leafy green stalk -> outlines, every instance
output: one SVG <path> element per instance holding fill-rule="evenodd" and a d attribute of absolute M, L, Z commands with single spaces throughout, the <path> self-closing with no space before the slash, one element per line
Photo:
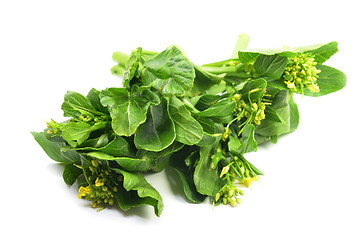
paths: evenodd
<path fill-rule="evenodd" d="M 45 130 L 41 132 L 32 132 L 33 137 L 50 158 L 64 166 L 63 179 L 67 185 L 78 184 L 78 197 L 90 201 L 94 208 L 101 209 L 109 207 L 116 203 L 122 210 L 126 211 L 133 207 L 146 204 L 153 207 L 156 215 L 160 217 L 163 207 L 163 201 L 157 190 L 143 178 L 145 174 L 162 171 L 166 167 L 172 168 L 180 178 L 186 198 L 198 204 L 208 197 L 212 199 L 214 206 L 222 203 L 234 206 L 242 202 L 240 198 L 244 193 L 242 188 L 251 186 L 252 182 L 258 181 L 263 172 L 246 159 L 248 153 L 257 151 L 258 145 L 268 141 L 276 143 L 280 136 L 295 131 L 299 124 L 299 110 L 293 99 L 294 94 L 317 97 L 338 91 L 346 85 L 346 76 L 341 71 L 325 65 L 325 61 L 338 51 L 336 42 L 296 48 L 266 49 L 247 50 L 249 37 L 242 33 L 238 38 L 230 59 L 198 66 L 190 61 L 179 47 L 171 46 L 160 52 L 148 51 L 138 47 L 129 54 L 115 52 L 112 57 L 116 64 L 110 71 L 121 79 L 121 87 L 108 88 L 101 91 L 92 88 L 86 96 L 70 91 L 66 92 L 62 108 L 66 121 L 58 122 L 52 119 L 48 122 Z"/>

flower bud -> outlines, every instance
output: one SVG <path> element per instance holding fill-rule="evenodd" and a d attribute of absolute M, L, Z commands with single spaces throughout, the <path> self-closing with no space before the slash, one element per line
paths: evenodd
<path fill-rule="evenodd" d="M 99 164 L 97 160 L 95 159 L 94 158 L 91 162 L 94 167 L 97 168 Z"/>

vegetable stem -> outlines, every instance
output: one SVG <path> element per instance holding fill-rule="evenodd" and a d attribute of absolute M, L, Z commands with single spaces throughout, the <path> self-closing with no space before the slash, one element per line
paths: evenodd
<path fill-rule="evenodd" d="M 250 38 L 247 34 L 243 33 L 238 36 L 231 58 L 238 58 L 238 52 L 242 50 L 246 50 L 249 42 Z"/>
<path fill-rule="evenodd" d="M 121 67 L 125 68 L 125 66 L 129 58 L 129 55 L 118 51 L 117 51 L 113 53 L 112 57 L 113 61 L 117 62 Z"/>

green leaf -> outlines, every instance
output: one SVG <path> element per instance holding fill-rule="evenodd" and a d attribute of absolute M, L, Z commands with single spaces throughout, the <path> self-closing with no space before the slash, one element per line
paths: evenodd
<path fill-rule="evenodd" d="M 229 151 L 235 153 L 242 154 L 250 152 L 256 152 L 258 145 L 257 141 L 256 141 L 254 136 L 255 132 L 255 128 L 253 124 L 249 124 L 244 127 L 240 140 L 236 135 L 237 134 L 231 134 L 229 137 L 228 147 Z"/>
<path fill-rule="evenodd" d="M 233 135 L 229 135 L 228 150 L 231 152 L 241 152 L 242 146 L 240 141 L 238 137 Z"/>
<path fill-rule="evenodd" d="M 168 100 L 168 107 L 171 119 L 175 123 L 176 137 L 176 141 L 183 143 L 187 145 L 193 145 L 198 143 L 202 139 L 203 135 L 203 129 L 201 125 L 192 117 L 190 112 L 186 108 L 182 102 L 176 97 L 170 97 Z"/>
<path fill-rule="evenodd" d="M 195 108 L 201 111 L 205 110 L 215 104 L 221 99 L 222 99 L 222 96 L 218 95 L 206 94 L 202 94 L 198 99 L 196 103 L 195 104 Z"/>
<path fill-rule="evenodd" d="M 289 98 L 290 116 L 290 132 L 294 131 L 298 128 L 299 122 L 299 113 L 297 105 L 294 101 L 293 98 L 293 94 L 291 93 Z"/>
<path fill-rule="evenodd" d="M 320 91 L 317 93 L 313 93 L 307 89 L 304 89 L 303 94 L 307 96 L 311 96 L 316 97 L 326 95 L 340 90 L 345 87 L 346 83 L 346 75 L 342 72 L 334 68 L 328 66 L 322 65 L 317 64 L 316 68 L 322 71 L 318 74 L 318 76 L 317 83 L 319 87 Z"/>
<path fill-rule="evenodd" d="M 200 194 L 204 195 L 213 196 L 219 191 L 222 186 L 222 179 L 220 179 L 219 175 L 218 168 L 212 169 L 210 168 L 211 162 L 209 155 L 210 154 L 213 147 L 211 146 L 207 146 L 203 147 L 200 147 L 200 158 L 198 163 L 195 169 L 194 176 L 194 182 L 197 190 Z"/>
<path fill-rule="evenodd" d="M 145 171 L 149 170 L 149 162 L 145 159 L 134 158 L 126 157 L 114 157 L 110 155 L 106 154 L 102 152 L 88 152 L 90 153 L 86 153 L 86 155 L 102 160 L 113 161 L 117 162 L 123 169 L 133 172 L 134 171 Z"/>
<path fill-rule="evenodd" d="M 115 194 L 118 203 L 121 209 L 126 210 L 130 209 L 132 207 L 138 206 L 144 204 L 150 205 L 154 207 L 154 212 L 158 217 L 162 213 L 163 207 L 163 202 L 161 197 L 157 190 L 150 185 L 146 180 L 142 174 L 138 173 L 130 173 L 122 170 L 116 169 L 111 169 L 118 173 L 122 174 L 124 179 L 123 182 L 123 186 L 126 191 L 122 191 Z"/>
<path fill-rule="evenodd" d="M 96 122 L 93 126 L 86 122 L 80 121 L 78 122 L 69 122 L 65 124 L 61 127 L 62 135 L 61 133 L 62 138 L 68 142 L 68 144 L 74 147 L 80 144 L 87 139 L 92 132 L 96 130 L 101 129 L 106 127 L 106 122 Z"/>
<path fill-rule="evenodd" d="M 64 97 L 64 101 L 61 107 L 64 112 L 64 116 L 69 117 L 74 117 L 78 118 L 80 115 L 91 116 L 91 117 L 104 115 L 104 113 L 98 111 L 94 108 L 89 99 L 78 93 L 72 91 L 68 91 L 65 95 Z"/>
<path fill-rule="evenodd" d="M 204 117 L 211 117 L 222 118 L 230 116 L 230 115 L 234 110 L 236 106 L 235 102 L 230 99 L 223 99 L 218 102 L 210 107 L 204 110 L 197 113 L 196 114 L 197 116 Z"/>
<path fill-rule="evenodd" d="M 257 150 L 257 143 L 254 137 L 255 129 L 254 125 L 250 124 L 249 124 L 245 126 L 242 133 L 241 144 L 241 154 L 247 153 L 250 152 L 256 152 Z"/>
<path fill-rule="evenodd" d="M 76 147 L 77 152 L 79 150 L 80 150 L 88 148 L 92 149 L 94 148 L 96 149 L 101 148 L 107 145 L 113 138 L 111 139 L 109 135 L 109 133 L 104 133 L 98 137 L 94 138 L 90 138 L 86 140 L 81 144 Z"/>
<path fill-rule="evenodd" d="M 260 170 L 258 169 L 254 166 L 248 161 L 244 158 L 244 159 L 242 160 L 246 162 L 248 166 L 252 171 L 253 172 L 257 175 L 264 175 L 264 173 Z"/>
<path fill-rule="evenodd" d="M 198 118 L 199 123 L 203 126 L 204 131 L 204 135 L 201 141 L 199 143 L 195 144 L 200 147 L 215 145 L 217 143 L 221 140 L 224 131 L 224 127 L 223 124 L 217 123 L 214 122 L 214 121 L 207 118 Z M 208 132 L 208 131 L 212 131 L 213 132 Z"/>
<path fill-rule="evenodd" d="M 64 182 L 68 185 L 72 185 L 75 182 L 79 175 L 83 173 L 83 170 L 73 164 L 68 164 L 64 166 L 63 177 Z"/>
<path fill-rule="evenodd" d="M 324 62 L 337 52 L 338 52 L 338 47 L 337 49 L 338 43 L 335 41 L 325 44 L 320 44 L 304 47 L 302 47 L 296 48 L 296 51 L 305 53 L 309 53 L 313 55 L 316 62 L 320 64 Z"/>
<path fill-rule="evenodd" d="M 135 146 L 139 149 L 143 149 L 151 151 L 160 151 L 166 148 L 172 144 L 176 137 L 175 125 L 171 119 L 168 112 L 167 103 L 166 99 L 162 97 L 160 105 L 151 105 L 147 114 L 147 120 L 143 124 L 139 126 L 135 134 L 134 140 Z"/>
<path fill-rule="evenodd" d="M 123 157 L 128 156 L 132 154 L 128 143 L 123 137 L 116 135 L 114 139 L 110 142 L 103 146 L 99 147 L 80 147 L 76 148 L 77 151 L 88 152 L 96 151 L 108 154 L 109 155 L 116 157 Z"/>
<path fill-rule="evenodd" d="M 250 96 L 250 100 L 253 102 L 258 102 L 263 97 L 265 88 L 267 87 L 267 81 L 263 78 L 257 78 L 259 79 L 250 80 L 235 87 L 237 91 L 237 93 L 241 94 L 241 98 L 246 102 L 250 101 L 249 100 L 249 94 Z"/>
<path fill-rule="evenodd" d="M 197 117 L 197 120 L 202 127 L 204 132 L 211 135 L 214 134 L 215 134 L 215 122 L 209 118 L 205 117 Z"/>
<path fill-rule="evenodd" d="M 307 46 L 302 47 L 290 48 L 289 47 L 269 49 L 251 49 L 239 51 L 239 59 L 241 63 L 245 64 L 249 63 L 253 63 L 260 54 L 265 55 L 278 55 L 282 57 L 286 57 L 291 58 L 295 57 L 299 53 L 310 53 L 315 55 L 315 59 L 318 63 L 322 63 L 338 51 L 337 46 L 337 42 L 329 42 L 331 43 L 326 43 Z"/>
<path fill-rule="evenodd" d="M 270 120 L 267 114 L 266 117 L 261 123 L 261 124 L 256 126 L 255 132 L 259 139 L 258 142 L 262 142 L 260 136 L 264 137 L 265 139 L 269 139 L 270 137 L 275 136 L 281 135 L 295 130 L 298 125 L 299 119 L 298 110 L 296 104 L 291 100 L 291 95 L 292 93 L 288 90 L 280 90 L 274 97 L 272 100 L 272 105 L 270 106 L 280 118 L 281 122 L 277 122 L 272 118 Z"/>
<path fill-rule="evenodd" d="M 157 89 L 157 90 L 161 91 L 163 95 L 183 95 L 193 87 L 193 83 L 195 76 L 195 72 L 193 64 L 187 59 L 177 47 L 173 46 L 168 48 L 155 56 L 144 63 L 144 68 L 142 72 L 142 83 L 145 85 L 151 85 Z"/>
<path fill-rule="evenodd" d="M 70 150 L 72 151 L 63 152 L 61 149 L 67 145 L 64 141 L 51 141 L 46 137 L 46 133 L 44 132 L 31 132 L 31 133 L 35 139 L 45 152 L 50 158 L 57 162 L 64 163 L 71 163 L 80 164 L 80 155 L 74 151 Z"/>
<path fill-rule="evenodd" d="M 194 65 L 195 71 L 195 75 L 194 84 L 190 92 L 191 92 L 192 95 L 196 95 L 205 93 L 205 91 L 220 83 L 223 78 L 223 75 L 216 75 L 203 70 L 202 68 Z"/>
<path fill-rule="evenodd" d="M 269 106 L 266 106 L 266 107 L 264 111 L 266 116 L 268 116 L 268 120 L 276 122 L 282 122 L 283 120 L 275 110 Z"/>
<path fill-rule="evenodd" d="M 199 193 L 196 189 L 193 178 L 195 168 L 193 167 L 197 159 L 198 155 L 194 148 L 190 147 L 179 151 L 172 155 L 172 161 L 169 162 L 169 166 L 176 171 L 180 178 L 183 185 L 183 189 L 186 197 L 191 201 L 197 203 L 201 203 L 207 196 Z"/>
<path fill-rule="evenodd" d="M 261 54 L 257 52 L 250 52 L 250 50 L 242 50 L 244 51 L 239 51 L 238 56 L 241 63 L 245 64 L 249 64 L 255 62 L 255 61 L 258 57 Z"/>
<path fill-rule="evenodd" d="M 102 105 L 107 106 L 109 110 L 112 120 L 112 127 L 115 133 L 121 136 L 130 136 L 134 134 L 136 130 L 139 125 L 146 121 L 147 111 L 150 105 L 159 103 L 159 99 L 157 95 L 149 90 L 145 90 L 140 93 L 136 94 L 132 94 L 125 88 L 108 88 L 100 93 Z"/>
<path fill-rule="evenodd" d="M 108 109 L 101 104 L 100 99 L 100 91 L 96 90 L 97 89 L 92 88 L 89 92 L 86 97 L 89 101 L 96 111 L 101 112 L 105 114 L 109 115 L 108 110 Z"/>
<path fill-rule="evenodd" d="M 288 62 L 288 58 L 279 56 L 280 55 L 260 55 L 256 60 L 254 64 L 254 66 L 256 77 L 269 77 L 275 79 L 277 79 L 281 77 Z"/>

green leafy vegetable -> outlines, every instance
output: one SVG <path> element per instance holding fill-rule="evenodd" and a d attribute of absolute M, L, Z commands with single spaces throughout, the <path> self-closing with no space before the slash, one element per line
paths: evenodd
<path fill-rule="evenodd" d="M 317 97 L 323 96 L 340 90 L 346 86 L 346 77 L 343 72 L 323 64 L 338 51 L 337 42 L 292 48 L 248 50 L 249 37 L 242 33 L 238 38 L 231 58 L 217 62 L 198 66 L 187 59 L 180 48 L 172 46 L 159 53 L 138 48 L 129 54 L 115 52 L 112 57 L 117 64 L 110 69 L 114 75 L 120 77 L 122 87 L 109 88 L 102 90 L 91 89 L 86 96 L 72 91 L 66 92 L 61 108 L 67 119 L 61 122 L 50 120 L 43 132 L 31 132 L 36 141 L 50 158 L 64 166 L 63 179 L 67 185 L 78 184 L 78 198 L 90 201 L 93 207 L 103 209 L 116 203 L 124 211 L 140 205 L 151 205 L 157 217 L 161 215 L 163 208 L 163 202 L 160 193 L 145 178 L 146 174 L 172 169 L 175 174 L 169 178 L 178 178 L 186 197 L 190 202 L 199 203 L 208 198 L 212 199 L 213 205 L 228 204 L 235 206 L 241 202 L 240 198 L 244 193 L 243 188 L 248 187 L 255 181 L 259 181 L 263 172 L 247 160 L 248 153 L 257 151 L 259 144 L 269 141 L 275 144 L 280 136 L 297 130 L 299 123 L 299 113 L 297 104 L 293 100 L 294 94 Z"/>
<path fill-rule="evenodd" d="M 101 91 L 100 98 L 101 96 L 101 102 L 103 105 L 108 107 L 112 121 L 112 127 L 114 131 L 117 135 L 124 136 L 130 136 L 134 134 L 137 129 L 139 125 L 146 121 L 147 110 L 151 104 L 158 104 L 160 100 L 157 95 L 149 90 L 145 90 L 140 93 L 136 94 L 136 90 L 129 92 L 129 90 L 125 88 L 108 88 L 108 89 Z"/>

